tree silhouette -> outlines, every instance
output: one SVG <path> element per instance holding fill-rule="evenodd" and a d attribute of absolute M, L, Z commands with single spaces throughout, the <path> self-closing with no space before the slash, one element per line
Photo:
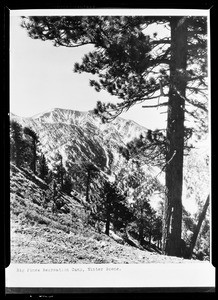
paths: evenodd
<path fill-rule="evenodd" d="M 20 167 L 23 161 L 22 162 L 23 154 L 23 138 L 22 136 L 23 130 L 21 125 L 15 121 L 11 121 L 10 124 L 10 159 L 15 163 L 17 167 Z"/>
<path fill-rule="evenodd" d="M 44 180 L 46 179 L 49 171 L 48 167 L 44 154 L 42 154 L 39 161 L 39 176 Z"/>
<path fill-rule="evenodd" d="M 24 130 L 24 134 L 28 135 L 31 139 L 31 146 L 32 156 L 31 167 L 34 174 L 36 174 L 36 170 L 37 154 L 37 144 L 39 141 L 38 136 L 31 128 L 27 127 L 25 127 Z"/>
<path fill-rule="evenodd" d="M 90 192 L 90 184 L 92 179 L 96 177 L 99 172 L 99 170 L 93 163 L 89 162 L 86 162 L 82 164 L 82 169 L 85 171 L 86 175 L 86 202 L 90 202 L 89 194 Z"/>
<path fill-rule="evenodd" d="M 66 173 L 66 171 L 63 165 L 63 160 L 62 156 L 58 151 L 55 155 L 54 162 L 53 171 L 55 174 L 55 178 L 56 176 L 57 181 L 60 185 L 61 192 L 62 190 L 63 192 L 64 181 L 64 177 Z"/>
<path fill-rule="evenodd" d="M 160 228 L 158 233 L 157 218 L 156 211 L 151 207 L 150 202 L 151 198 L 155 191 L 159 192 L 163 189 L 161 185 L 158 180 L 150 175 L 146 175 L 146 170 L 143 170 L 141 160 L 132 159 L 128 161 L 128 162 L 125 168 L 126 172 L 124 174 L 123 170 L 118 174 L 117 179 L 122 183 L 122 187 L 126 192 L 128 196 L 131 201 L 132 211 L 134 215 L 134 220 L 132 226 L 134 228 L 134 232 L 137 231 L 137 237 L 141 245 L 143 246 L 145 237 L 147 237 L 149 245 L 151 243 L 151 239 L 155 233 L 159 240 L 162 232 L 162 228 Z M 153 230 L 156 228 L 156 231 Z"/>
<path fill-rule="evenodd" d="M 126 197 L 119 190 L 116 185 L 116 183 L 111 183 L 106 181 L 103 186 L 99 201 L 97 203 L 97 214 L 99 218 L 105 220 L 105 234 L 109 235 L 110 226 L 112 223 L 115 229 L 125 228 L 128 221 L 130 221 L 132 217 L 132 214 L 128 207 Z"/>
<path fill-rule="evenodd" d="M 67 193 L 69 196 L 70 194 L 71 193 L 73 184 L 72 183 L 71 178 L 67 173 L 64 175 L 63 184 L 63 192 Z"/>

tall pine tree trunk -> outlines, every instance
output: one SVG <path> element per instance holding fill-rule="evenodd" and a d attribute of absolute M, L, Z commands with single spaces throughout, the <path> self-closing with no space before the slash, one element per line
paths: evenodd
<path fill-rule="evenodd" d="M 208 196 L 205 203 L 201 213 L 200 214 L 198 219 L 198 223 L 195 230 L 191 240 L 191 243 L 189 253 L 189 258 L 191 258 L 193 252 L 197 239 L 200 229 L 204 219 L 205 219 L 206 212 L 209 205 L 209 194 Z"/>
<path fill-rule="evenodd" d="M 167 132 L 167 138 L 168 146 L 166 158 L 166 197 L 164 221 L 163 232 L 163 253 L 167 255 L 177 256 L 181 256 L 181 245 L 182 211 L 182 195 L 183 173 L 183 161 L 184 139 L 184 115 L 186 83 L 185 73 L 187 62 L 187 33 L 186 18 L 180 17 L 172 17 L 171 22 L 171 52 L 170 75 L 169 100 L 168 109 Z"/>
<path fill-rule="evenodd" d="M 110 222 L 110 218 L 107 218 L 106 222 L 105 233 L 105 234 L 109 236 Z"/>

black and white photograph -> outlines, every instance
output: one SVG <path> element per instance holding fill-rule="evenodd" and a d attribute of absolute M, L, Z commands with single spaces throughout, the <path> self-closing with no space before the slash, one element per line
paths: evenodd
<path fill-rule="evenodd" d="M 109 10 L 85 10 L 10 11 L 10 209 L 10 265 L 20 266 L 16 276 L 22 275 L 22 266 L 28 265 L 30 269 L 25 269 L 26 276 L 31 276 L 31 266 L 43 266 L 44 273 L 49 267 L 51 272 L 77 270 L 77 274 L 99 271 L 103 268 L 112 272 L 129 265 L 142 268 L 158 264 L 163 269 L 167 265 L 210 268 L 211 260 L 211 169 L 210 92 L 210 35 L 209 10 L 198 11 L 168 10 L 160 13 L 156 10 Z"/>

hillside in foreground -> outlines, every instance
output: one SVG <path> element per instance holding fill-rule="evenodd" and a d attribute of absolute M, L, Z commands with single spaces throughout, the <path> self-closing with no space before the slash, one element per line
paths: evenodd
<path fill-rule="evenodd" d="M 90 210 L 81 197 L 69 196 L 63 193 L 61 197 L 64 204 L 62 210 L 52 213 L 52 201 L 49 202 L 46 208 L 43 204 L 42 197 L 43 190 L 49 190 L 45 182 L 33 174 L 24 169 L 19 169 L 12 164 L 11 168 L 10 182 L 11 191 L 11 263 L 71 263 L 73 264 L 82 263 L 86 264 L 91 263 L 113 263 L 117 264 L 132 263 L 184 263 L 197 262 L 197 260 L 186 260 L 182 258 L 165 256 L 158 253 L 153 249 L 144 250 L 132 246 L 127 243 L 119 236 L 112 231 L 110 237 L 101 232 L 95 228 L 95 224 L 90 214 Z"/>

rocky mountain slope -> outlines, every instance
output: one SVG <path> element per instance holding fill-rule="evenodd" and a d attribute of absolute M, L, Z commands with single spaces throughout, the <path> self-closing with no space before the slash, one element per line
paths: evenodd
<path fill-rule="evenodd" d="M 146 134 L 147 129 L 130 120 L 118 118 L 111 123 L 103 124 L 100 119 L 91 111 L 85 112 L 56 108 L 48 111 L 34 116 L 30 118 L 22 118 L 11 113 L 11 120 L 16 120 L 24 126 L 27 126 L 31 128 L 38 134 L 41 145 L 40 144 L 41 149 L 49 163 L 51 166 L 55 153 L 59 152 L 62 156 L 64 165 L 68 162 L 68 167 L 69 171 L 77 164 L 82 161 L 90 161 L 95 164 L 103 171 L 109 173 L 116 170 L 120 164 L 122 164 L 124 160 L 119 151 L 119 146 L 124 146 L 130 141 L 141 134 Z"/>

